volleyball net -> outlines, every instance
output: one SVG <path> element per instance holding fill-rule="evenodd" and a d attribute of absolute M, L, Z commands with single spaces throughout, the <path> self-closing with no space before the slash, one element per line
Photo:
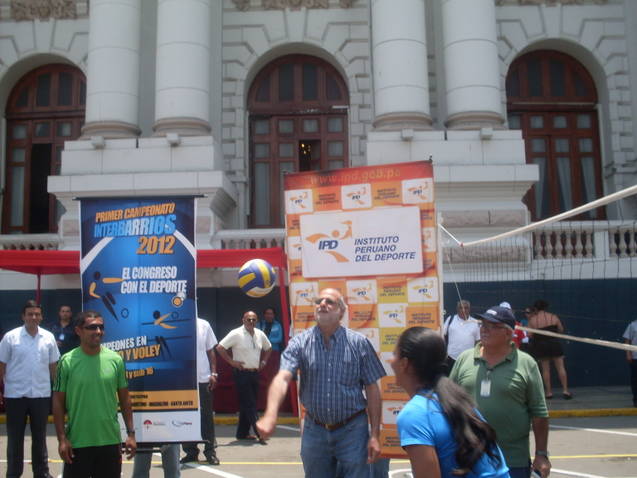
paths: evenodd
<path fill-rule="evenodd" d="M 637 347 L 623 344 L 622 335 L 628 324 L 637 317 L 637 218 L 623 215 L 621 201 L 637 199 L 637 186 L 632 186 L 556 216 L 490 237 L 464 241 L 445 228 L 443 219 L 440 229 L 444 275 L 445 317 L 455 312 L 456 301 L 470 300 L 472 312 L 481 312 L 491 306 L 506 301 L 511 304 L 518 320 L 524 321 L 523 310 L 541 298 L 549 303 L 549 311 L 559 316 L 566 330 L 560 337 L 567 340 L 567 359 L 569 351 L 588 374 L 593 374 L 601 383 L 617 381 L 617 377 L 599 364 L 589 363 L 600 360 L 608 364 L 624 358 L 616 350 L 637 350 Z M 618 219 L 579 220 L 589 211 L 598 210 L 603 207 Z M 591 345 L 604 346 L 602 353 L 591 354 Z"/>

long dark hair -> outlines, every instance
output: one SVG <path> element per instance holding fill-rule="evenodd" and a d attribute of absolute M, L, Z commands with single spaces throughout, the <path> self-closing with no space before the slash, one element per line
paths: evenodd
<path fill-rule="evenodd" d="M 492 427 L 478 416 L 472 399 L 467 392 L 444 375 L 445 366 L 444 362 L 447 355 L 445 342 L 438 332 L 422 327 L 413 327 L 404 331 L 398 339 L 397 350 L 400 358 L 404 357 L 408 359 L 423 387 L 431 389 L 436 395 L 431 394 L 427 397 L 438 401 L 451 426 L 453 435 L 457 446 L 455 456 L 459 469 L 454 471 L 454 475 L 463 475 L 469 473 L 477 462 L 485 453 L 491 458 L 499 462 L 501 457 L 497 453 L 496 434 Z"/>

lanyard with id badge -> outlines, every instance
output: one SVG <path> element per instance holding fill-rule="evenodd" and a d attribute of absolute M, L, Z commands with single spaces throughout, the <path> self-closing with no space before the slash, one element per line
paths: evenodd
<path fill-rule="evenodd" d="M 490 397 L 491 389 L 491 382 L 490 378 L 491 370 L 487 369 L 486 376 L 481 382 L 480 385 L 480 396 L 483 397 Z"/>

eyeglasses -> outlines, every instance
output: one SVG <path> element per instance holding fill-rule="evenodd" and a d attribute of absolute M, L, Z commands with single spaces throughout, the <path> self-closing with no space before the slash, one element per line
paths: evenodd
<path fill-rule="evenodd" d="M 252 322 L 256 323 L 257 321 L 257 319 L 255 318 L 246 318 L 245 320 L 248 322 Z"/>
<path fill-rule="evenodd" d="M 95 331 L 95 330 L 99 329 L 103 331 L 105 330 L 105 325 L 103 324 L 90 324 L 92 325 L 84 326 L 83 325 L 83 329 Z"/>
<path fill-rule="evenodd" d="M 329 298 L 317 298 L 313 300 L 316 305 L 320 305 L 323 301 L 325 301 L 327 305 L 331 306 L 336 304 L 337 302 Z"/>

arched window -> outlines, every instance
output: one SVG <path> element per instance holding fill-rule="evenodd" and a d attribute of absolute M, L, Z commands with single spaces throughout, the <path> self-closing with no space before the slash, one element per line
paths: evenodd
<path fill-rule="evenodd" d="M 283 227 L 284 206 L 283 197 L 283 175 L 290 172 L 341 168 L 348 165 L 347 107 L 349 103 L 346 85 L 337 71 L 325 61 L 311 56 L 289 55 L 278 59 L 269 64 L 258 73 L 250 89 L 248 100 L 250 131 L 250 143 L 249 147 L 251 188 L 251 204 L 250 227 Z"/>
<path fill-rule="evenodd" d="M 601 163 L 597 113 L 595 109 L 597 94 L 592 78 L 583 66 L 573 58 L 565 54 L 554 51 L 541 50 L 526 54 L 515 60 L 508 73 L 506 82 L 509 128 L 522 130 L 525 142 L 527 163 L 539 165 L 540 179 L 524 198 L 534 220 L 540 220 L 589 202 L 603 195 Z M 604 207 L 582 214 L 578 219 L 601 219 L 605 217 Z"/>
<path fill-rule="evenodd" d="M 35 69 L 20 79 L 10 94 L 6 110 L 7 127 L 6 170 L 6 189 L 3 199 L 2 233 L 43 233 L 56 231 L 59 217 L 63 212 L 63 208 L 47 191 L 47 176 L 60 173 L 61 155 L 65 141 L 77 139 L 84 121 L 85 113 L 86 81 L 83 73 L 75 67 L 61 64 L 52 64 Z"/>

